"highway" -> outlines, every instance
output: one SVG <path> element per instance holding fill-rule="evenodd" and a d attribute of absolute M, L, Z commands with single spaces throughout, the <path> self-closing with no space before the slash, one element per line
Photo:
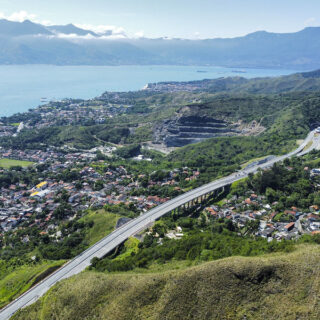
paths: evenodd
<path fill-rule="evenodd" d="M 16 312 L 20 309 L 34 302 L 45 293 L 60 280 L 67 278 L 79 273 L 89 266 L 92 258 L 95 257 L 101 258 L 109 252 L 119 245 L 129 237 L 146 228 L 151 223 L 162 216 L 187 203 L 211 192 L 219 189 L 245 177 L 250 173 L 255 173 L 259 168 L 264 169 L 270 167 L 275 163 L 290 157 L 303 155 L 314 149 L 318 149 L 320 144 L 320 138 L 313 130 L 297 149 L 283 156 L 276 157 L 265 163 L 247 168 L 223 178 L 219 179 L 183 194 L 169 201 L 150 210 L 144 214 L 120 227 L 67 263 L 62 267 L 12 302 L 0 311 L 0 320 L 8 319 Z"/>

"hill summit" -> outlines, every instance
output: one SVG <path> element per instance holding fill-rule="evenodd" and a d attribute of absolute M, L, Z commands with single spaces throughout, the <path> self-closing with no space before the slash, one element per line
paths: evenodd
<path fill-rule="evenodd" d="M 155 320 L 166 319 L 174 320 L 189 319 L 234 319 L 262 320 L 275 319 L 298 319 L 303 320 L 320 319 L 319 299 L 315 299 L 320 295 L 319 269 L 320 249 L 316 246 L 300 246 L 298 250 L 288 254 L 278 254 L 252 258 L 234 257 L 208 263 L 178 271 L 168 271 L 164 273 L 130 274 L 108 274 L 93 272 L 85 272 L 70 279 L 61 282 L 55 286 L 38 302 L 14 315 L 13 320 L 59 319 L 80 320 L 84 319 L 133 320 L 151 319 Z"/>

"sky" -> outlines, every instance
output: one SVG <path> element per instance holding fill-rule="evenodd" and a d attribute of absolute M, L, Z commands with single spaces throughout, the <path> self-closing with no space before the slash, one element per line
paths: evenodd
<path fill-rule="evenodd" d="M 151 38 L 160 37 L 198 38 L 236 37 L 260 30 L 272 32 L 294 32 L 309 26 L 320 26 L 320 0 L 314 0 L 89 0 L 0 0 L 0 18 L 5 18 L 16 21 L 22 21 L 26 19 L 45 24 L 65 24 L 72 23 L 98 31 L 112 29 L 120 33 L 125 33 L 131 37 L 143 36 Z"/>

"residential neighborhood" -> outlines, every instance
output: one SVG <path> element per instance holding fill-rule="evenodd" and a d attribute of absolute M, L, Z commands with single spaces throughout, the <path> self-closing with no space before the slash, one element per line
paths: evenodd
<path fill-rule="evenodd" d="M 104 124 L 107 119 L 128 112 L 132 106 L 127 104 L 126 105 L 119 102 L 117 100 L 113 103 L 103 99 L 83 100 L 63 99 L 65 100 L 48 102 L 36 108 L 30 110 L 24 114 L 26 119 L 25 121 L 17 123 L 6 123 L 0 122 L 0 137 L 15 136 L 23 129 L 38 129 L 56 126 L 65 126 L 87 124 L 93 125 L 96 124 Z"/>
<path fill-rule="evenodd" d="M 39 150 L 26 150 L 0 149 L 0 158 L 10 158 L 25 161 L 31 161 L 35 165 L 20 170 L 27 172 L 34 169 L 37 174 L 38 183 L 14 183 L 1 188 L 0 205 L 0 223 L 2 233 L 18 228 L 23 223 L 28 226 L 37 225 L 45 233 L 54 228 L 58 230 L 58 224 L 54 222 L 59 206 L 59 198 L 62 192 L 67 196 L 68 210 L 63 219 L 73 219 L 78 212 L 84 212 L 91 208 L 100 208 L 106 205 L 124 205 L 135 209 L 138 215 L 154 207 L 167 201 L 171 198 L 154 194 L 139 194 L 138 190 L 147 190 L 155 187 L 162 188 L 169 187 L 178 194 L 184 191 L 180 181 L 187 183 L 197 179 L 201 172 L 191 171 L 187 168 L 177 168 L 162 177 L 158 177 L 154 180 L 144 174 L 137 175 L 130 172 L 122 165 L 115 167 L 104 160 L 96 160 L 97 152 L 110 156 L 117 149 L 113 147 L 101 147 L 81 152 L 49 148 L 45 151 Z M 279 213 L 274 208 L 277 203 L 269 203 L 265 195 L 258 195 L 249 190 L 246 195 L 241 197 L 234 195 L 223 203 L 211 205 L 205 208 L 206 213 L 212 220 L 221 218 L 229 219 L 239 227 L 245 227 L 248 222 L 258 220 L 259 224 L 255 235 L 269 240 L 296 239 L 306 233 L 311 234 L 320 233 L 320 208 L 316 205 L 311 206 L 307 212 L 294 207 Z M 307 169 L 311 180 L 320 174 L 320 169 Z M 133 158 L 133 161 L 153 161 L 141 155 Z M 9 169 L 0 169 L 0 173 L 5 173 Z M 38 165 L 43 166 L 41 174 Z M 170 233 L 169 237 L 176 238 Z"/>
<path fill-rule="evenodd" d="M 266 195 L 258 195 L 249 190 L 244 197 L 240 197 L 234 196 L 221 205 L 214 205 L 206 207 L 205 211 L 213 220 L 221 218 L 230 220 L 240 228 L 244 228 L 250 221 L 259 221 L 254 232 L 256 236 L 265 238 L 269 241 L 276 240 L 286 240 L 297 239 L 304 234 L 320 234 L 320 209 L 318 205 L 311 205 L 307 211 L 302 211 L 295 206 L 281 212 L 274 211 L 274 206 L 278 203 L 268 203 Z"/>
<path fill-rule="evenodd" d="M 137 194 L 137 190 L 141 188 L 171 188 L 176 195 L 183 191 L 179 186 L 179 182 L 175 179 L 179 174 L 183 175 L 185 183 L 197 179 L 200 173 L 191 171 L 186 168 L 176 169 L 163 177 L 157 177 L 153 180 L 144 174 L 137 175 L 130 172 L 122 165 L 117 166 L 111 165 L 106 161 L 96 159 L 97 151 L 101 152 L 101 147 L 83 152 L 77 152 L 69 153 L 52 150 L 43 151 L 37 150 L 0 150 L 0 158 L 11 157 L 15 159 L 31 161 L 35 164 L 25 168 L 0 169 L 0 174 L 9 174 L 19 169 L 22 175 L 33 175 L 37 182 L 33 182 L 29 177 L 25 183 L 18 182 L 6 185 L 2 183 L 0 202 L 0 219 L 1 233 L 14 230 L 22 225 L 26 227 L 37 225 L 44 234 L 53 229 L 59 229 L 58 220 L 72 220 L 80 211 L 82 215 L 89 209 L 101 208 L 106 205 L 123 205 L 133 208 L 139 215 L 155 206 L 168 201 L 171 197 L 151 194 Z M 67 198 L 68 207 L 61 216 L 59 212 L 61 195 Z M 103 151 L 112 154 L 113 148 L 104 147 Z M 140 158 L 132 161 L 141 162 Z"/>

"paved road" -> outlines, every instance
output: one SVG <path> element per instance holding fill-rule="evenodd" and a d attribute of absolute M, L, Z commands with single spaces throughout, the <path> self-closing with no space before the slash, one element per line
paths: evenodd
<path fill-rule="evenodd" d="M 300 146 L 294 151 L 286 155 L 274 158 L 266 163 L 245 169 L 188 192 L 173 199 L 161 205 L 156 207 L 137 218 L 129 222 L 116 230 L 95 244 L 66 264 L 61 268 L 42 281 L 0 311 L 0 320 L 8 319 L 16 312 L 20 309 L 34 302 L 45 293 L 55 284 L 59 281 L 79 273 L 89 266 L 92 258 L 97 257 L 101 258 L 129 237 L 146 228 L 146 226 L 167 213 L 190 201 L 228 185 L 247 176 L 250 173 L 254 173 L 260 168 L 268 168 L 277 162 L 296 155 L 299 156 L 318 148 L 320 144 L 320 137 L 316 137 L 313 130 Z"/>

